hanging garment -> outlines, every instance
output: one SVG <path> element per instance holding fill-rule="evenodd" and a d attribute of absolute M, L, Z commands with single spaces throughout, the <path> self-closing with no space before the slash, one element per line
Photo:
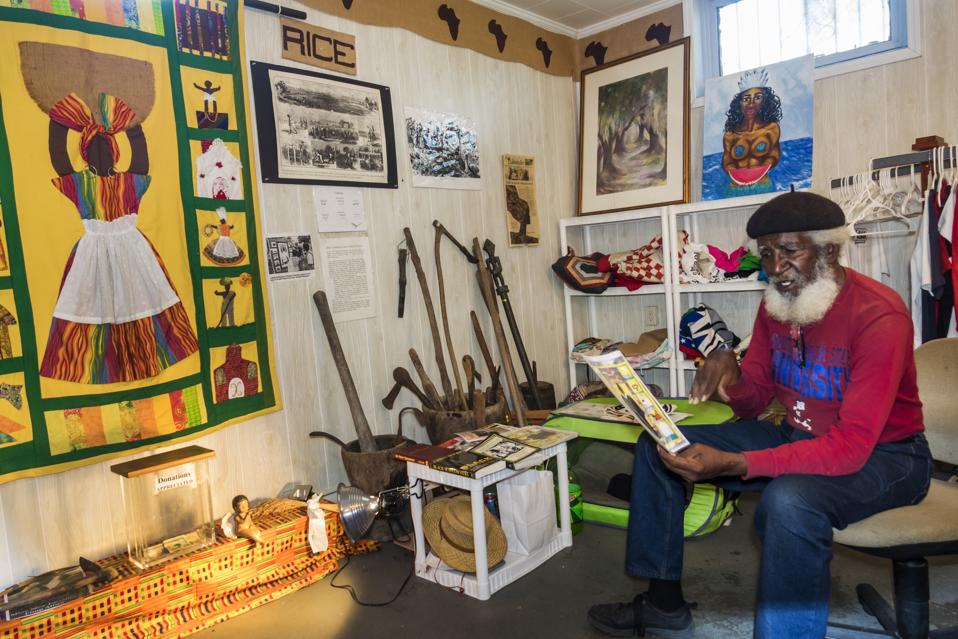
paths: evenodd
<path fill-rule="evenodd" d="M 954 221 L 958 188 L 952 188 L 940 214 L 937 227 L 941 260 L 944 272 L 946 291 L 941 300 L 938 311 L 938 335 L 942 337 L 958 337 L 958 325 L 956 325 L 956 305 L 955 293 L 958 280 L 958 260 L 955 252 L 954 237 L 955 226 Z"/>
<path fill-rule="evenodd" d="M 239 160 L 230 152 L 221 139 L 217 138 L 212 142 L 207 150 L 196 159 L 196 169 L 197 193 L 199 197 L 218 199 L 242 199 L 243 195 L 241 176 L 242 165 Z"/>
<path fill-rule="evenodd" d="M 52 180 L 53 184 L 76 206 L 86 231 L 74 247 L 65 268 L 39 375 L 72 382 L 97 384 L 140 380 L 158 375 L 164 369 L 196 351 L 198 346 L 193 328 L 155 248 L 136 226 L 139 204 L 150 183 L 150 176 L 121 172 L 99 177 L 88 168 Z M 121 101 L 108 95 L 101 96 L 100 105 L 106 128 L 95 124 L 87 106 L 73 93 L 54 105 L 50 113 L 51 120 L 81 132 L 81 157 L 86 158 L 87 147 L 98 134 L 105 132 L 115 164 L 119 151 L 113 135 L 133 119 L 132 111 Z"/>
<path fill-rule="evenodd" d="M 943 322 L 939 321 L 939 310 L 943 302 L 950 309 L 953 304 L 950 299 L 944 273 L 945 265 L 942 259 L 942 248 L 937 228 L 941 210 L 947 200 L 950 190 L 946 182 L 942 180 L 937 191 L 937 195 L 933 200 L 928 222 L 930 274 L 931 278 L 930 287 L 925 289 L 926 294 L 923 298 L 922 341 L 926 342 L 944 336 L 942 332 Z"/>
<path fill-rule="evenodd" d="M 934 190 L 929 189 L 926 195 L 925 207 L 921 216 L 917 232 L 916 246 L 911 257 L 909 266 L 911 299 L 910 304 L 914 333 L 914 347 L 916 348 L 923 343 L 923 324 L 930 309 L 924 309 L 927 302 L 924 297 L 925 293 L 932 288 L 932 280 L 931 255 L 929 230 L 933 204 L 936 194 Z"/>

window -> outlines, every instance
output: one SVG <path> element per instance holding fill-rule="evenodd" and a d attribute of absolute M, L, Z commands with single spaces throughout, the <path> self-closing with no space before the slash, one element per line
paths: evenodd
<path fill-rule="evenodd" d="M 712 60 L 707 63 L 713 75 L 725 75 L 811 53 L 815 54 L 817 68 L 908 46 L 906 0 L 705 0 L 705 26 Z"/>

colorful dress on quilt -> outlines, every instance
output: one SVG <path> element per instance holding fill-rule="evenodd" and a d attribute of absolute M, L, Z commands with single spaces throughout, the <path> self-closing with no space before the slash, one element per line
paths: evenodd
<path fill-rule="evenodd" d="M 221 222 L 216 226 L 210 224 L 204 227 L 204 233 L 209 236 L 214 232 L 218 231 L 219 237 L 206 245 L 203 250 L 204 255 L 209 259 L 217 264 L 230 265 L 239 263 L 244 259 L 245 253 L 230 236 L 233 226 L 227 223 L 225 208 L 219 207 L 216 212 Z"/>
<path fill-rule="evenodd" d="M 99 176 L 89 167 L 51 181 L 76 207 L 86 230 L 68 257 L 40 371 L 41 376 L 72 382 L 96 384 L 142 380 L 158 375 L 161 371 L 197 351 L 198 345 L 194 330 L 157 251 L 136 226 L 139 205 L 150 184 L 150 176 L 123 172 Z M 109 142 L 115 163 L 119 154 L 114 135 L 129 126 L 135 116 L 126 104 L 111 96 L 101 95 L 100 105 L 104 126 L 96 125 L 86 105 L 73 93 L 57 103 L 49 113 L 52 120 L 81 133 L 81 156 L 86 160 L 88 146 L 98 134 Z"/>

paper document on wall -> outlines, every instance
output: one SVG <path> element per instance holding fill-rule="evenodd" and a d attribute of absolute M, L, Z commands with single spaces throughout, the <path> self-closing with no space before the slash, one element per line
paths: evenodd
<path fill-rule="evenodd" d="M 654 438 L 660 446 L 672 454 L 677 453 L 690 445 L 688 441 L 639 377 L 620 351 L 612 351 L 603 355 L 584 357 L 589 366 L 623 406 L 629 410 L 646 432 Z"/>
<path fill-rule="evenodd" d="M 350 321 L 376 316 L 373 273 L 368 237 L 364 235 L 321 240 L 321 259 L 324 281 L 334 322 Z"/>
<path fill-rule="evenodd" d="M 313 188 L 313 193 L 319 233 L 334 233 L 367 231 L 367 227 L 362 190 L 357 188 L 317 186 Z"/>

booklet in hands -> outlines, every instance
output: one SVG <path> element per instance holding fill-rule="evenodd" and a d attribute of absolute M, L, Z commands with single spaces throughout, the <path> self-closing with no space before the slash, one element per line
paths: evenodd
<path fill-rule="evenodd" d="M 583 358 L 598 377 L 623 406 L 627 408 L 647 433 L 654 438 L 659 445 L 667 451 L 674 454 L 689 446 L 690 444 L 625 358 L 619 351 L 612 351 L 605 354 Z"/>

